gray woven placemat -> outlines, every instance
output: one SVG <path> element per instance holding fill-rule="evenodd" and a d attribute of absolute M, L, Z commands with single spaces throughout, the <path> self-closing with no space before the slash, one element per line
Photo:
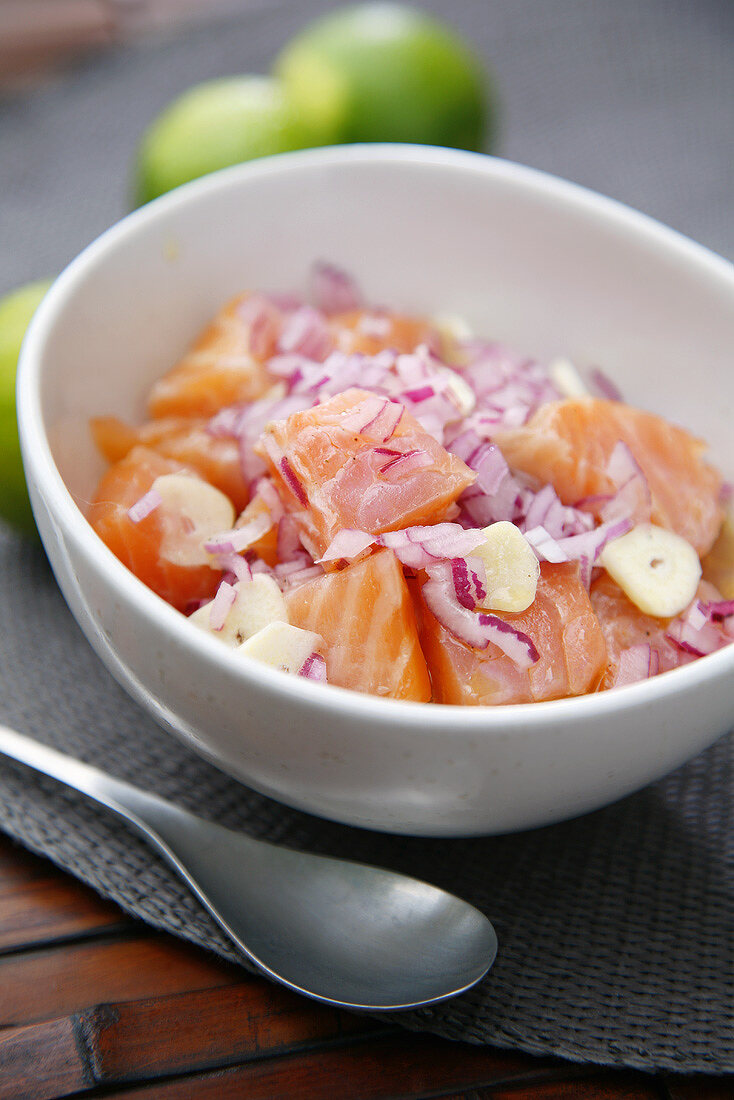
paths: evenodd
<path fill-rule="evenodd" d="M 495 967 L 477 988 L 451 1003 L 400 1017 L 405 1026 L 459 1039 L 607 1064 L 711 1072 L 734 1071 L 734 997 L 732 784 L 734 740 L 726 738 L 668 779 L 613 806 L 568 823 L 507 837 L 464 840 L 396 838 L 334 825 L 287 808 L 246 789 L 194 755 L 154 725 L 111 679 L 83 638 L 61 598 L 41 549 L 0 531 L 0 720 L 225 824 L 277 842 L 378 863 L 428 879 L 467 898 L 491 916 L 501 947 Z M 55 861 L 136 916 L 232 959 L 237 958 L 214 924 L 163 864 L 126 828 L 73 793 L 16 765 L 0 762 L 0 826 L 23 843 Z"/>
<path fill-rule="evenodd" d="M 497 964 L 480 987 L 458 1000 L 401 1022 L 453 1038 L 602 1063 L 713 1072 L 734 1071 L 734 976 L 731 799 L 733 742 L 726 738 L 674 776 L 606 810 L 569 823 L 512 837 L 464 841 L 395 839 L 327 824 L 253 794 L 194 756 L 158 729 L 131 703 L 98 663 L 63 604 L 41 551 L 0 530 L 0 720 L 229 824 L 276 841 L 393 866 L 455 890 L 485 910 L 496 924 L 501 946 Z M 641 208 L 729 256 L 734 255 L 734 136 L 729 107 L 734 98 L 734 5 L 724 0 L 552 0 L 413 0 L 416 4 L 446 15 L 493 63 L 503 97 L 502 154 L 566 176 Z M 126 209 L 129 165 L 140 130 L 170 98 L 196 81 L 231 72 L 266 71 L 278 47 L 313 14 L 336 5 L 336 0 L 253 0 L 243 17 L 95 59 L 33 91 L 0 102 L 0 291 L 58 269 Z M 137 838 L 69 792 L 10 764 L 0 766 L 0 826 L 147 921 L 234 958 L 208 918 Z"/>

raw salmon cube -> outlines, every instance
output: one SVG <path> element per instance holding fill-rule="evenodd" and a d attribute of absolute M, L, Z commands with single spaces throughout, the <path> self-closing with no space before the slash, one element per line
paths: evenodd
<path fill-rule="evenodd" d="M 274 310 L 270 330 L 257 319 L 268 315 L 252 307 L 252 295 L 245 294 L 237 297 L 219 312 L 176 366 L 154 384 L 149 394 L 148 409 L 152 417 L 210 417 L 226 406 L 259 398 L 270 388 L 271 382 L 264 365 L 265 360 L 274 353 L 280 323 Z M 265 329 L 262 333 L 252 334 L 256 324 Z"/>
<path fill-rule="evenodd" d="M 208 419 L 191 417 L 168 417 L 149 421 L 138 428 L 133 428 L 115 417 L 100 417 L 92 420 L 91 427 L 96 445 L 108 462 L 113 463 L 125 457 L 134 446 L 142 445 L 199 473 L 203 478 L 226 494 L 232 501 L 238 512 L 245 508 L 249 498 L 248 485 L 244 477 L 238 441 L 231 437 L 214 435 L 207 430 Z"/>
<path fill-rule="evenodd" d="M 430 701 L 431 688 L 425 660 L 419 642 L 413 605 L 400 565 L 391 550 L 383 550 L 343 570 L 315 578 L 284 594 L 290 622 L 298 627 L 318 633 L 324 642 L 320 649 L 326 660 L 328 682 L 357 691 L 400 699 Z"/>
<path fill-rule="evenodd" d="M 376 356 L 381 350 L 389 349 L 402 353 L 412 353 L 422 343 L 435 348 L 441 341 L 436 327 L 425 319 L 378 310 L 358 309 L 333 315 L 329 320 L 329 326 L 338 349 L 348 354 L 359 353 Z"/>
<path fill-rule="evenodd" d="M 622 655 L 627 650 L 639 645 L 649 645 L 656 654 L 656 667 L 660 673 L 690 662 L 692 657 L 667 636 L 672 619 L 651 616 L 641 611 L 605 571 L 592 583 L 590 595 L 592 604 L 602 627 L 607 647 L 607 664 L 601 686 L 605 688 L 613 686 L 616 680 Z M 717 600 L 720 594 L 703 581 L 698 590 L 698 598 Z"/>
<path fill-rule="evenodd" d="M 420 611 L 420 637 L 431 675 L 435 701 L 448 704 L 489 705 L 536 702 L 595 691 L 606 667 L 606 648 L 601 628 L 579 576 L 579 563 L 542 564 L 535 600 L 527 610 L 519 613 L 495 612 L 498 617 L 531 638 L 540 656 L 538 661 L 524 671 L 490 642 L 485 650 L 473 649 L 451 634 L 424 605 Z"/>
<path fill-rule="evenodd" d="M 197 561 L 183 562 L 167 554 L 165 547 L 175 541 L 175 517 L 167 517 L 162 508 L 156 508 L 136 523 L 130 516 L 129 509 L 145 496 L 159 477 L 172 474 L 188 473 L 192 480 L 204 483 L 180 464 L 143 447 L 135 447 L 121 460 L 110 467 L 101 479 L 88 515 L 91 525 L 108 547 L 140 580 L 177 609 L 185 611 L 191 602 L 214 597 L 222 573 L 207 562 L 207 555 L 202 551 Z"/>
<path fill-rule="evenodd" d="M 540 407 L 524 427 L 496 431 L 494 438 L 511 468 L 533 475 L 543 483 L 551 483 L 564 504 L 574 504 L 585 498 L 614 494 L 616 487 L 606 469 L 618 441 L 626 444 L 647 480 L 652 499 L 651 515 L 633 515 L 633 523 L 650 522 L 673 531 L 690 543 L 701 557 L 711 548 L 719 532 L 723 519 L 719 499 L 722 481 L 717 471 L 704 461 L 705 445 L 685 430 L 651 413 L 632 408 L 615 401 L 602 400 L 591 397 L 550 403 Z"/>
<path fill-rule="evenodd" d="M 304 543 L 315 558 L 321 556 L 339 530 L 353 527 L 374 534 L 418 524 L 428 524 L 443 520 L 447 509 L 476 477 L 459 457 L 449 454 L 400 404 L 362 390 L 350 389 L 313 408 L 292 414 L 287 420 L 270 423 L 256 448 L 268 463 L 287 507 L 297 515 Z"/>

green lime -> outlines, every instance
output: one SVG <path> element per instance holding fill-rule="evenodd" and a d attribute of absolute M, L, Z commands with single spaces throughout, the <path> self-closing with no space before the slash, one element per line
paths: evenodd
<path fill-rule="evenodd" d="M 275 68 L 292 100 L 314 129 L 329 135 L 331 142 L 403 142 L 445 145 L 476 150 L 488 146 L 494 133 L 495 98 L 486 70 L 468 45 L 452 30 L 423 12 L 391 3 L 373 3 L 339 9 L 315 22 L 288 44 L 276 60 Z"/>
<path fill-rule="evenodd" d="M 136 204 L 140 205 L 184 183 L 222 168 L 255 158 L 305 147 L 318 142 L 318 135 L 312 134 L 292 109 L 278 81 L 263 76 L 238 76 L 214 80 L 194 86 L 175 100 L 157 117 L 144 134 L 138 149 L 134 183 Z"/>
<path fill-rule="evenodd" d="M 18 437 L 15 400 L 15 380 L 20 349 L 28 324 L 50 285 L 50 281 L 40 281 L 23 286 L 0 301 L 0 516 L 27 533 L 36 530 L 29 502 Z"/>

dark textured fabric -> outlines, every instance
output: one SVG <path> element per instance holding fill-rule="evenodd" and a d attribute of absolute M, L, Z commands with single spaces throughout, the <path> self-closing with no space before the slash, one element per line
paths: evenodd
<path fill-rule="evenodd" d="M 278 842 L 392 866 L 446 886 L 485 910 L 497 927 L 501 947 L 496 965 L 482 985 L 456 1001 L 400 1019 L 406 1025 L 454 1038 L 601 1063 L 712 1072 L 734 1071 L 734 974 L 732 858 L 732 738 L 727 738 L 664 781 L 605 810 L 565 824 L 510 837 L 443 841 L 392 838 L 322 822 L 256 795 L 188 752 L 143 715 L 104 671 L 64 606 L 41 550 L 4 531 L 0 533 L 0 720 L 226 824 Z M 724 0 L 559 0 L 541 5 L 535 0 L 439 0 L 423 6 L 448 15 L 494 63 L 503 100 L 502 153 L 593 186 L 663 219 L 728 256 L 734 254 L 733 133 L 729 108 L 734 100 L 734 8 Z M 242 18 L 108 55 L 33 91 L 0 102 L 0 291 L 58 268 L 126 209 L 126 181 L 132 149 L 143 124 L 173 95 L 193 82 L 229 71 L 266 70 L 275 49 L 310 15 L 333 5 L 306 0 L 259 4 Z M 125 827 L 58 785 L 3 761 L 0 765 L 0 826 L 138 916 L 231 958 L 236 957 L 207 916 L 161 862 Z"/>

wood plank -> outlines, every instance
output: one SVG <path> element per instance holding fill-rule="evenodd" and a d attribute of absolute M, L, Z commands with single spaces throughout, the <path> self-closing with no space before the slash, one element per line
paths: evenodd
<path fill-rule="evenodd" d="M 73 1022 L 68 1018 L 0 1032 L 0 1096 L 5 1100 L 45 1100 L 49 1097 L 59 1098 L 89 1088 L 93 1083 L 78 1049 Z"/>
<path fill-rule="evenodd" d="M 115 904 L 103 902 L 90 891 L 84 890 L 72 880 L 62 876 L 58 879 L 51 877 L 18 885 L 9 891 L 0 887 L 0 952 L 54 943 L 83 935 L 98 934 L 103 931 L 120 930 L 134 927 L 133 923 Z"/>
<path fill-rule="evenodd" d="M 251 977 L 239 985 L 119 1004 L 81 1014 L 78 1018 L 95 1081 L 111 1083 L 200 1070 L 273 1055 L 315 1043 L 332 1042 L 383 1031 L 385 1027 L 369 1019 L 310 1002 L 260 978 Z"/>
<path fill-rule="evenodd" d="M 380 1027 L 372 1021 L 316 1005 L 254 977 L 248 984 L 140 1001 L 100 1006 L 64 1019 L 53 1020 L 0 1032 L 0 1097 L 62 1096 L 107 1085 L 219 1067 L 298 1050 L 375 1034 Z"/>
<path fill-rule="evenodd" d="M 265 1059 L 218 1072 L 184 1077 L 119 1091 L 105 1091 L 106 1100 L 243 1100 L 294 1100 L 391 1100 L 444 1095 L 459 1088 L 465 1090 L 487 1087 L 494 1083 L 528 1075 L 529 1061 L 536 1075 L 562 1079 L 567 1068 L 554 1060 L 542 1060 L 451 1042 L 433 1037 L 401 1033 L 393 1037 L 312 1051 L 275 1059 Z"/>
<path fill-rule="evenodd" d="M 664 1081 L 669 1100 L 731 1100 L 734 1095 L 734 1075 L 729 1075 L 710 1077 L 697 1075 L 681 1076 L 665 1074 Z"/>
<path fill-rule="evenodd" d="M 98 939 L 70 944 L 63 947 L 18 953 L 0 958 L 0 1026 L 16 1026 L 69 1015 L 98 1004 L 136 1000 L 194 989 L 204 989 L 235 984 L 242 979 L 243 970 L 164 934 L 142 933 L 117 939 Z"/>
<path fill-rule="evenodd" d="M 596 1073 L 586 1066 L 588 1076 L 552 1081 L 527 1083 L 517 1087 L 509 1086 L 491 1090 L 491 1100 L 660 1100 L 661 1094 L 654 1079 L 640 1073 L 609 1070 Z"/>
<path fill-rule="evenodd" d="M 0 953 L 42 943 L 49 943 L 88 933 L 96 933 L 103 929 L 133 927 L 133 921 L 111 902 L 106 901 L 48 861 L 36 856 L 4 837 L 0 837 Z"/>

